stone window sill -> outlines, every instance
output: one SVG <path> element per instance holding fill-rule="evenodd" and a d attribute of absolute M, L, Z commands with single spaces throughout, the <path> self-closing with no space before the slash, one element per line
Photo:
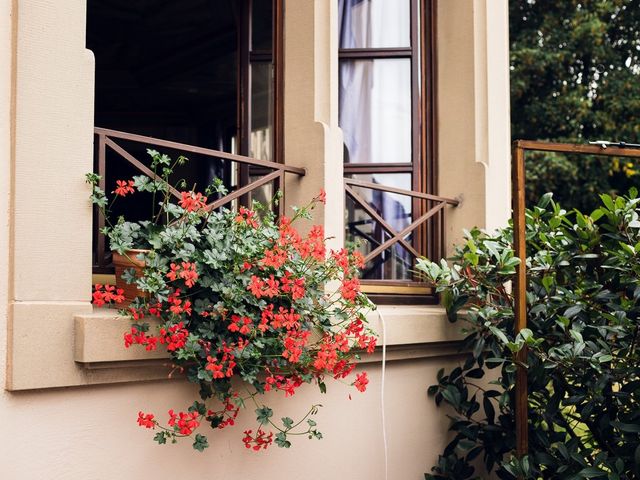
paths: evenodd
<path fill-rule="evenodd" d="M 161 350 L 148 352 L 141 347 L 123 348 L 123 333 L 129 329 L 132 323 L 129 319 L 119 316 L 115 310 L 83 308 L 79 314 L 71 314 L 69 323 L 64 330 L 64 334 L 50 337 L 38 344 L 46 344 L 47 348 L 42 361 L 33 363 L 33 356 L 29 354 L 14 356 L 13 360 L 16 372 L 8 385 L 8 390 L 21 390 L 166 379 L 169 371 L 167 354 Z M 384 305 L 369 314 L 371 327 L 381 335 L 382 329 L 381 315 L 385 322 L 387 357 L 389 361 L 457 354 L 457 343 L 461 338 L 456 327 L 450 324 L 443 309 L 435 306 L 400 306 Z M 364 357 L 363 362 L 376 362 L 382 359 L 379 351 L 372 355 Z M 30 331 L 29 336 L 38 335 L 38 329 Z"/>

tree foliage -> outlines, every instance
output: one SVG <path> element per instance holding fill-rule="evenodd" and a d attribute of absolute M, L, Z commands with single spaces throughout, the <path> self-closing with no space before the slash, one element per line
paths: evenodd
<path fill-rule="evenodd" d="M 442 371 L 429 391 L 437 404 L 449 406 L 453 438 L 426 479 L 480 479 L 473 466 L 480 461 L 488 471 L 494 471 L 499 478 L 572 479 L 596 478 L 627 479 L 640 478 L 640 215 L 640 200 L 633 190 L 628 197 L 601 196 L 602 205 L 589 216 L 576 211 L 567 214 L 547 193 L 536 207 L 526 212 L 528 285 L 527 290 L 528 328 L 514 336 L 513 298 L 509 287 L 519 260 L 513 255 L 511 226 L 492 234 L 475 229 L 468 233 L 466 243 L 456 250 L 452 265 L 420 260 L 417 267 L 440 292 L 452 322 L 464 323 L 465 338 L 462 348 L 470 354 L 463 364 L 449 372 Z M 517 353 L 526 346 L 528 350 L 526 363 L 529 395 L 529 454 L 520 461 L 513 457 L 515 441 L 514 389 Z"/>
<path fill-rule="evenodd" d="M 512 138 L 578 142 L 602 139 L 640 144 L 640 0 L 510 0 L 510 43 L 512 118 Z M 557 200 L 567 207 L 575 207 L 589 211 L 594 209 L 595 192 L 624 193 L 637 180 L 638 162 L 580 156 L 568 158 L 560 155 L 536 155 L 528 163 L 528 198 L 533 204 L 544 192 L 555 191 Z"/>

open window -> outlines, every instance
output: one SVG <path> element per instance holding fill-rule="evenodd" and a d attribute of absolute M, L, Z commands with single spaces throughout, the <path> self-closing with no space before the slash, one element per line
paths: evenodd
<path fill-rule="evenodd" d="M 282 162 L 282 27 L 283 17 L 282 0 L 185 0 L 178 2 L 159 0 L 130 1 L 120 0 L 87 0 L 87 46 L 95 55 L 95 126 L 106 130 L 146 136 L 182 144 L 241 155 L 271 162 Z M 184 179 L 189 187 L 203 188 L 215 178 L 221 178 L 232 192 L 268 171 L 258 166 L 247 166 L 195 152 L 185 152 L 175 148 L 162 150 L 173 156 L 186 154 L 190 161 L 176 173 L 176 179 Z M 121 136 L 116 143 L 128 156 L 108 148 L 102 160 L 98 154 L 99 144 L 96 140 L 95 170 L 104 176 L 105 191 L 111 191 L 117 180 L 141 174 L 131 157 L 145 165 L 149 160 L 144 142 L 136 142 Z M 128 218 L 147 218 L 152 199 L 146 202 L 139 197 L 133 201 L 121 200 L 113 215 L 126 213 Z M 108 250 L 100 240 L 96 225 L 94 237 L 94 273 L 109 273 L 113 271 Z M 252 192 L 253 198 L 260 200 L 270 199 L 275 191 L 275 184 L 265 184 L 260 190 Z"/>

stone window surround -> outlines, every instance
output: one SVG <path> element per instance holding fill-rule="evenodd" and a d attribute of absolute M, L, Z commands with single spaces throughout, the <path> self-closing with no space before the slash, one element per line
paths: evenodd
<path fill-rule="evenodd" d="M 6 389 L 17 390 L 132 381 L 167 377 L 161 360 L 126 358 L 112 336 L 117 321 L 101 324 L 89 301 L 91 280 L 91 214 L 84 174 L 91 169 L 93 150 L 93 54 L 85 48 L 85 0 L 48 1 L 13 1 L 11 17 L 0 21 L 12 24 L 12 55 L 0 61 L 9 63 L 11 96 L 9 152 L 10 162 L 4 167 L 10 182 L 8 197 L 9 224 L 6 239 L 9 261 L 3 272 L 8 280 L 9 304 L 7 372 Z M 488 0 L 440 0 L 438 20 L 439 188 L 442 195 L 462 197 L 464 203 L 448 218 L 449 240 L 463 227 L 474 224 L 490 228 L 504 223 L 508 215 L 508 41 L 506 0 L 501 0 L 503 16 L 495 15 L 495 0 L 489 16 Z M 331 0 L 287 1 L 285 35 L 285 156 L 291 164 L 308 168 L 305 178 L 288 180 L 287 201 L 295 205 L 322 187 L 327 191 L 327 207 L 316 217 L 335 238 L 335 246 L 342 244 L 343 218 L 331 212 L 344 212 L 342 172 L 342 143 L 337 121 L 337 8 Z M 448 343 L 455 340 L 441 309 L 434 307 L 405 307 L 381 306 L 387 325 L 388 343 L 398 350 L 394 358 L 445 354 Z M 460 130 L 469 134 L 460 139 Z"/>

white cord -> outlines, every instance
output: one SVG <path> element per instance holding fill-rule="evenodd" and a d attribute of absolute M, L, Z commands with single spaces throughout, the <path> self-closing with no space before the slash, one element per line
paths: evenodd
<path fill-rule="evenodd" d="M 385 389 L 386 356 L 386 325 L 383 316 L 378 309 L 378 313 L 382 327 L 382 355 L 381 388 L 381 408 L 382 430 L 384 453 L 384 464 L 385 480 L 388 480 L 388 450 L 386 426 L 385 413 L 385 399 L 384 395 Z"/>

